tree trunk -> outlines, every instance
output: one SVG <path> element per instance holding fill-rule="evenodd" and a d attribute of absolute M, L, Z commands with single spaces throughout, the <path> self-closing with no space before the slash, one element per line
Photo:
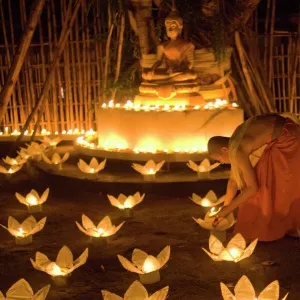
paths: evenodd
<path fill-rule="evenodd" d="M 30 45 L 35 30 L 41 15 L 44 6 L 45 0 L 36 0 L 33 5 L 31 11 L 29 19 L 26 26 L 19 46 L 17 50 L 7 78 L 3 88 L 0 94 L 0 122 L 2 122 L 7 109 L 8 104 L 18 78 Z"/>
<path fill-rule="evenodd" d="M 128 0 L 129 7 L 128 8 L 131 13 L 129 14 L 130 22 L 136 34 L 138 35 L 140 48 L 142 54 L 148 54 L 156 50 L 157 43 L 154 37 L 155 35 L 153 31 L 154 29 L 150 22 L 153 22 L 152 11 L 152 0 Z"/>

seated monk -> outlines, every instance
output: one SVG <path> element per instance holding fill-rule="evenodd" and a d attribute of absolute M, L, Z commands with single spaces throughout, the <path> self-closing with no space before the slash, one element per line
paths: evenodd
<path fill-rule="evenodd" d="M 231 138 L 216 136 L 211 138 L 208 143 L 208 151 L 211 158 L 223 163 L 231 164 L 231 176 L 228 182 L 224 206 L 214 220 L 215 226 L 224 217 L 239 207 L 239 210 L 234 232 L 242 234 L 247 239 L 252 240 L 257 238 L 261 241 L 271 241 L 279 239 L 288 234 L 297 236 L 297 230 L 300 226 L 300 184 L 298 183 L 300 163 L 300 129 L 298 121 L 295 116 L 284 117 L 277 114 L 267 114 L 251 118 L 236 128 Z M 241 194 L 235 197 L 239 189 Z"/>
<path fill-rule="evenodd" d="M 180 37 L 183 26 L 183 19 L 179 15 L 173 1 L 172 11 L 165 20 L 165 24 L 167 35 L 171 39 L 158 47 L 157 56 L 157 60 L 149 72 L 143 72 L 142 77 L 144 80 L 153 81 L 180 82 L 179 81 L 195 80 L 197 76 L 192 70 L 194 59 L 194 46 L 191 42 L 187 41 Z M 166 67 L 165 71 L 161 69 L 157 71 L 157 68 L 165 62 Z"/>

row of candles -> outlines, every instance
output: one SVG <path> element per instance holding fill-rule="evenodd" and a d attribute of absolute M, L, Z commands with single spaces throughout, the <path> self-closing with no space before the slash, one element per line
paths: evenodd
<path fill-rule="evenodd" d="M 195 194 L 192 195 L 191 200 L 198 205 L 209 208 L 204 218 L 193 218 L 201 227 L 210 231 L 211 233 L 209 240 L 209 250 L 203 249 L 214 261 L 221 261 L 225 260 L 230 261 L 237 262 L 250 256 L 253 252 L 258 240 L 254 240 L 247 248 L 245 239 L 239 234 L 233 237 L 224 248 L 223 243 L 226 239 L 226 230 L 233 226 L 235 222 L 233 214 L 225 218 L 214 228 L 212 215 L 213 217 L 221 208 L 220 206 L 223 202 L 223 198 L 218 199 L 214 192 L 212 190 L 203 198 Z M 134 296 L 137 291 L 143 291 L 148 294 L 146 290 L 142 284 L 151 284 L 160 281 L 160 269 L 168 262 L 170 255 L 170 246 L 166 246 L 157 257 L 150 255 L 139 249 L 133 250 L 131 261 L 118 254 L 118 258 L 123 267 L 129 271 L 139 274 L 141 284 L 137 281 L 133 283 L 125 294 Z M 56 262 L 45 261 L 45 255 L 37 251 L 35 260 L 31 259 L 31 263 L 35 269 L 43 271 L 52 276 L 55 284 L 60 285 L 66 284 L 67 279 L 71 272 L 85 263 L 88 257 L 88 248 L 83 252 L 78 259 L 73 262 L 73 254 L 68 247 L 64 246 L 59 252 Z M 92 242 L 101 241 L 109 242 L 109 238 L 117 233 L 125 222 L 123 222 L 117 226 L 113 225 L 108 215 L 101 220 L 97 226 L 86 216 L 82 214 L 82 224 L 76 222 L 78 229 L 90 237 Z M 37 222 L 32 215 L 20 224 L 15 218 L 9 217 L 8 222 L 8 227 L 2 226 L 8 230 L 16 239 L 17 244 L 28 244 L 32 242 L 32 236 L 43 229 L 46 222 L 46 217 Z M 112 205 L 124 211 L 125 217 L 133 217 L 132 208 L 143 201 L 145 195 L 140 195 L 140 193 L 127 196 L 121 194 L 116 198 L 108 194 L 108 199 Z M 16 192 L 16 196 L 19 201 L 27 206 L 30 213 L 41 212 L 43 203 L 45 203 L 49 194 L 49 188 L 40 197 L 34 189 L 24 197 Z M 160 169 L 164 162 L 156 164 L 152 161 L 144 166 L 139 165 L 134 167 L 141 173 L 146 175 L 153 175 Z M 106 160 L 99 164 L 93 157 L 89 165 L 80 163 L 86 173 L 91 173 L 99 171 L 104 168 Z M 200 172 L 204 170 L 208 172 L 219 165 L 211 165 L 207 159 L 198 165 L 190 161 L 188 164 L 190 168 Z M 247 277 L 243 276 L 237 284 L 237 288 L 243 283 L 243 290 L 246 285 L 251 293 L 253 288 Z M 225 300 L 232 299 L 233 295 L 226 286 L 221 284 L 222 294 Z M 152 295 L 153 296 L 162 297 L 156 299 L 166 299 L 168 292 L 168 286 Z M 46 149 L 47 146 L 36 144 L 29 144 L 26 150 L 22 149 L 19 151 L 26 151 L 31 155 L 30 147 Z M 20 289 L 20 284 L 25 285 L 24 281 L 16 283 L 10 290 Z M 278 283 L 274 282 L 265 289 L 278 288 Z M 72 261 L 72 265 L 65 266 L 62 261 Z M 111 293 L 107 291 L 102 291 L 104 299 Z M 45 287 L 44 294 L 44 300 L 49 290 L 49 287 Z M 15 161 L 20 162 L 21 156 Z M 38 154 L 33 151 L 33 157 Z M 9 162 L 8 157 L 5 162 Z M 272 300 L 279 299 L 274 297 Z M 48 143 L 48 147 L 52 144 Z"/>
<path fill-rule="evenodd" d="M 59 135 L 71 135 L 69 136 L 78 135 L 83 135 L 87 136 L 94 135 L 97 133 L 91 128 L 88 130 L 81 130 L 77 128 L 74 129 L 64 130 L 60 131 L 62 132 L 55 131 L 54 133 L 49 131 L 45 129 L 42 129 L 38 134 L 42 136 Z M 21 134 L 21 133 L 18 129 L 10 130 L 10 128 L 6 126 L 4 130 L 5 131 L 0 131 L 0 136 L 17 136 Z M 30 136 L 32 135 L 34 131 L 32 130 L 33 131 L 26 130 L 24 133 L 25 136 Z"/>
<path fill-rule="evenodd" d="M 237 108 L 238 104 L 234 102 L 230 103 L 226 100 L 222 99 L 215 99 L 214 101 L 210 101 L 202 105 L 194 105 L 194 106 L 182 104 L 168 105 L 170 104 L 160 105 L 143 105 L 134 103 L 129 99 L 125 104 L 115 103 L 114 100 L 110 100 L 108 103 L 104 103 L 100 106 L 103 108 L 116 108 L 129 110 L 142 111 L 174 111 L 197 110 L 210 110 L 222 108 L 226 107 Z"/>
<path fill-rule="evenodd" d="M 19 155 L 15 158 L 7 157 L 2 159 L 6 165 L 10 165 L 9 170 L 3 166 L 0 166 L 0 173 L 11 174 L 15 173 L 21 169 L 22 165 L 26 163 L 29 159 L 33 159 L 36 161 L 45 160 L 43 161 L 50 165 L 57 165 L 60 171 L 62 168 L 62 164 L 67 161 L 70 155 L 69 152 L 65 153 L 62 157 L 56 150 L 50 157 L 47 154 L 47 150 L 54 151 L 57 145 L 61 140 L 59 137 L 51 139 L 45 136 L 42 144 L 34 142 L 27 144 L 27 148 L 20 148 Z M 155 180 L 155 174 L 161 169 L 165 162 L 163 161 L 156 163 L 152 160 L 150 160 L 143 165 L 135 163 L 131 165 L 136 171 L 143 175 L 145 180 Z M 106 159 L 100 162 L 94 157 L 87 163 L 80 159 L 78 163 L 78 168 L 84 173 L 93 174 L 97 174 L 105 168 L 106 164 Z M 211 165 L 209 159 L 204 159 L 199 165 L 190 160 L 187 164 L 187 166 L 198 174 L 210 172 L 221 164 L 217 163 Z"/>
<path fill-rule="evenodd" d="M 134 104 L 130 99 L 125 104 L 115 103 L 114 100 L 110 100 L 108 103 L 104 103 L 100 106 L 103 108 L 122 108 L 127 110 L 146 111 L 177 111 L 194 110 L 198 110 L 202 109 L 207 110 L 217 109 L 226 107 L 237 108 L 239 107 L 237 103 L 233 102 L 229 104 L 227 100 L 219 99 L 215 99 L 215 101 L 211 101 L 203 105 L 187 106 L 183 104 L 181 105 L 178 104 L 174 105 L 146 105 Z M 60 132 L 56 131 L 52 132 L 46 129 L 42 129 L 38 134 L 42 136 L 53 135 L 92 135 L 96 133 L 92 128 L 88 130 L 80 129 L 76 128 L 74 129 L 63 130 Z M 5 126 L 4 131 L 0 131 L 0 135 L 7 136 L 16 136 L 20 135 L 20 131 L 16 129 L 11 130 L 8 126 Z M 26 130 L 24 133 L 25 136 L 31 136 L 33 133 L 33 129 L 32 131 Z"/>

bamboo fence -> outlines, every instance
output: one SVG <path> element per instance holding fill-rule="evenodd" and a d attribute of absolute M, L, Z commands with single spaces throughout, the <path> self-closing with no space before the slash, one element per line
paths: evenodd
<path fill-rule="evenodd" d="M 62 57 L 56 67 L 55 74 L 40 122 L 40 130 L 45 129 L 53 133 L 71 129 L 86 130 L 95 127 L 95 104 L 109 100 L 105 91 L 118 82 L 119 76 L 124 70 L 122 55 L 122 51 L 128 51 L 125 43 L 132 39 L 131 30 L 124 30 L 125 26 L 129 26 L 123 9 L 117 1 L 91 1 L 91 7 L 87 6 L 88 1 L 83 1 L 64 50 Z M 257 16 L 256 12 L 250 21 L 252 30 L 249 34 L 243 35 L 242 43 L 237 36 L 238 46 L 232 62 L 236 65 L 239 76 L 234 81 L 236 86 L 243 85 L 243 89 L 237 90 L 239 101 L 248 116 L 273 110 L 280 112 L 290 111 L 300 115 L 300 52 L 299 37 L 300 29 L 296 33 L 286 32 L 279 32 L 275 30 L 275 0 L 268 0 L 269 14 L 266 19 L 265 32 L 263 36 L 258 36 Z M 39 97 L 55 51 L 67 11 L 67 0 L 50 0 L 46 3 L 32 42 L 12 95 L 3 121 L 0 127 L 0 131 L 20 131 L 34 107 Z M 0 31 L 4 34 L 0 38 L 0 91 L 3 86 L 9 70 L 20 39 L 20 35 L 27 21 L 30 7 L 27 0 L 9 0 L 0 2 Z M 36 114 L 30 124 L 29 130 L 33 129 L 38 117 Z M 110 89 L 110 95 L 116 95 L 116 88 Z M 16 3 L 20 3 L 19 14 L 11 11 L 18 9 Z M 248 45 L 257 45 L 256 50 Z"/>
<path fill-rule="evenodd" d="M 42 116 L 39 123 L 40 127 L 38 131 L 44 129 L 53 133 L 71 129 L 86 130 L 95 127 L 95 104 L 107 101 L 105 91 L 111 77 L 115 78 L 112 83 L 116 84 L 119 78 L 121 65 L 125 22 L 125 13 L 120 6 L 117 14 L 113 6 L 109 2 L 91 1 L 92 6 L 88 7 L 88 1 L 83 1 L 70 34 L 61 59 L 56 66 L 55 75 L 52 81 L 48 99 L 45 103 Z M 2 123 L 0 127 L 0 131 L 12 132 L 16 130 L 20 131 L 36 104 L 41 92 L 50 67 L 66 15 L 68 3 L 72 0 L 50 0 L 46 3 L 32 42 L 9 103 Z M 0 1 L 0 31 L 4 33 L 0 40 L 0 90 L 2 89 L 23 30 L 27 20 L 31 1 L 19 0 Z M 35 115 L 28 129 L 33 129 L 39 116 Z M 19 11 L 20 15 L 12 12 L 18 2 L 20 4 Z M 114 43 L 107 43 L 108 35 Z M 113 69 L 117 65 L 118 73 Z M 110 10 L 108 21 L 107 10 Z"/>

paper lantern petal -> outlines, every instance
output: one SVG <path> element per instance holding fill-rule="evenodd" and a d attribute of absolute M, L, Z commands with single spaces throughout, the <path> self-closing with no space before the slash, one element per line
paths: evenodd
<path fill-rule="evenodd" d="M 93 222 L 92 222 L 90 218 L 89 218 L 85 215 L 83 213 L 82 218 L 82 224 L 83 226 L 86 230 L 92 228 L 96 228 L 96 227 Z"/>
<path fill-rule="evenodd" d="M 105 290 L 103 290 L 101 291 L 103 298 L 103 300 L 123 300 L 123 298 L 115 294 Z"/>
<path fill-rule="evenodd" d="M 224 300 L 235 300 L 236 298 L 231 292 L 228 288 L 224 283 L 220 283 L 221 291 L 222 295 Z"/>
<path fill-rule="evenodd" d="M 46 202 L 47 198 L 48 198 L 50 189 L 48 188 L 47 188 L 42 195 L 40 199 L 40 204 L 44 204 L 42 203 Z"/>
<path fill-rule="evenodd" d="M 75 269 L 86 263 L 88 256 L 88 248 L 86 248 L 82 254 L 74 261 L 74 269 Z"/>
<path fill-rule="evenodd" d="M 145 252 L 139 249 L 134 249 L 133 253 L 132 254 L 132 261 L 134 264 L 135 265 L 141 269 L 143 264 L 147 258 L 148 256 L 149 255 Z"/>
<path fill-rule="evenodd" d="M 252 300 L 256 297 L 254 288 L 247 276 L 243 275 L 237 283 L 234 289 L 236 299 L 251 300 Z"/>
<path fill-rule="evenodd" d="M 169 287 L 167 286 L 162 289 L 158 291 L 157 291 L 148 298 L 148 300 L 165 300 L 167 298 L 168 290 L 169 292 Z"/>
<path fill-rule="evenodd" d="M 42 300 L 46 299 L 46 298 L 48 294 L 50 289 L 50 285 L 48 285 L 38 291 L 33 297 L 32 300 Z"/>
<path fill-rule="evenodd" d="M 73 268 L 73 255 L 71 251 L 67 246 L 63 246 L 61 250 L 59 252 L 57 256 L 56 263 L 60 268 L 64 268 L 69 269 Z"/>
<path fill-rule="evenodd" d="M 159 261 L 160 265 L 160 267 L 164 266 L 166 264 L 170 257 L 170 246 L 167 246 L 158 254 L 157 259 Z"/>
<path fill-rule="evenodd" d="M 269 284 L 259 295 L 258 300 L 272 299 L 276 300 L 279 299 L 279 282 L 276 280 Z"/>
<path fill-rule="evenodd" d="M 7 299 L 22 299 L 31 298 L 33 295 L 33 291 L 31 287 L 28 282 L 24 279 L 21 279 L 14 284 L 13 284 L 7 292 L 6 295 Z"/>
<path fill-rule="evenodd" d="M 130 286 L 126 292 L 124 296 L 124 300 L 141 299 L 148 299 L 148 293 L 145 287 L 138 281 L 134 281 Z"/>
<path fill-rule="evenodd" d="M 219 255 L 224 248 L 223 244 L 212 234 L 211 233 L 209 240 L 209 248 L 210 252 L 214 254 Z"/>
<path fill-rule="evenodd" d="M 143 274 L 143 272 L 137 268 L 128 260 L 124 257 L 120 255 L 117 255 L 118 258 L 123 267 L 127 270 L 134 273 Z"/>
<path fill-rule="evenodd" d="M 242 235 L 239 233 L 235 235 L 229 242 L 227 246 L 227 248 L 239 248 L 244 250 L 246 247 L 246 242 Z"/>

